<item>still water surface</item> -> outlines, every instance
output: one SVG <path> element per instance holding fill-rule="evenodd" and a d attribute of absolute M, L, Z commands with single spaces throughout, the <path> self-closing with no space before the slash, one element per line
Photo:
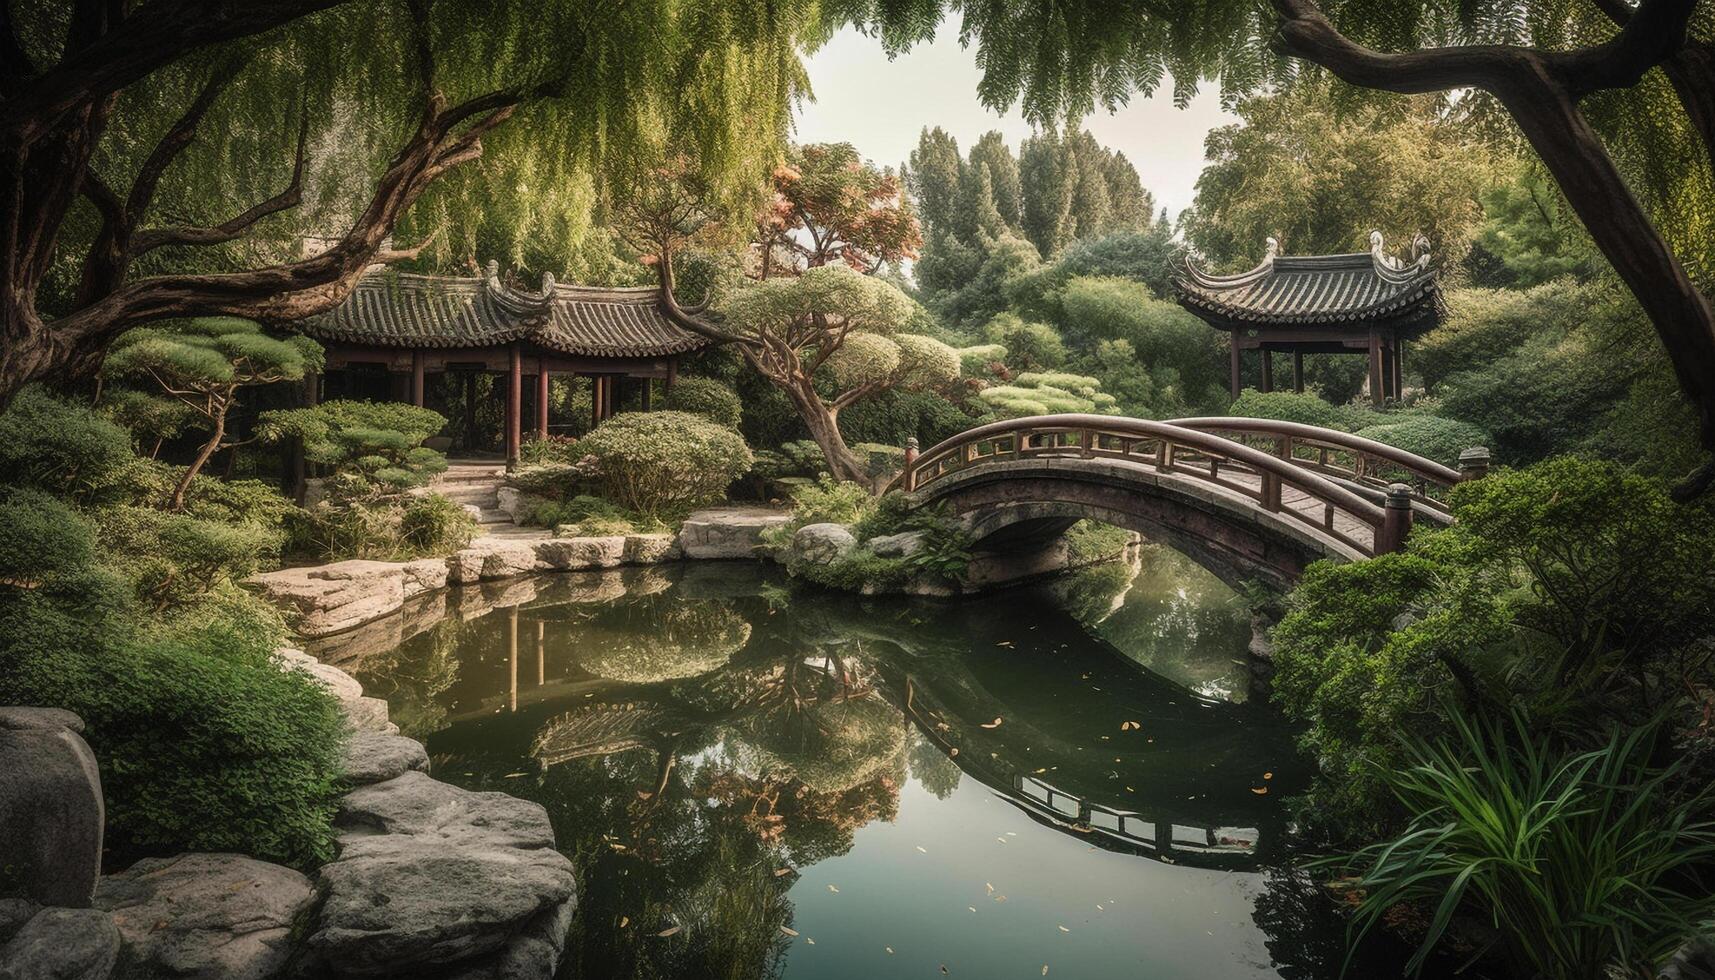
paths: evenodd
<path fill-rule="evenodd" d="M 1140 565 L 1095 568 L 1045 587 L 960 602 L 866 599 L 793 589 L 756 564 L 700 564 L 557 576 L 456 591 L 369 636 L 334 638 L 318 655 L 346 660 L 368 690 L 389 700 L 396 721 L 428 745 L 437 776 L 472 789 L 500 789 L 544 804 L 580 874 L 580 903 L 565 974 L 583 977 L 1043 977 L 1243 978 L 1337 976 L 1341 935 L 1284 854 L 1286 801 L 1308 775 L 1278 717 L 1245 699 L 1248 613 L 1231 591 L 1171 550 L 1145 549 Z"/>

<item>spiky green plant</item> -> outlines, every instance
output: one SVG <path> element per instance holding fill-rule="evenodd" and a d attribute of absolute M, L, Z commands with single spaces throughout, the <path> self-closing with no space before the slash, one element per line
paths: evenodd
<path fill-rule="evenodd" d="M 1680 764 L 1652 767 L 1651 751 L 1661 733 L 1660 722 L 1613 733 L 1597 748 L 1572 751 L 1535 732 L 1521 713 L 1507 719 L 1469 718 L 1454 710 L 1450 738 L 1407 742 L 1408 763 L 1382 776 L 1414 818 L 1403 835 L 1362 849 L 1345 861 L 1361 869 L 1355 884 L 1362 895 L 1353 926 L 1359 939 L 1398 905 L 1424 903 L 1434 909 L 1421 944 L 1405 968 L 1418 975 L 1457 913 L 1476 917 L 1494 929 L 1493 940 L 1476 955 L 1493 951 L 1509 964 L 1509 976 L 1593 979 L 1609 976 L 1655 976 L 1654 969 L 1686 939 L 1708 928 L 1715 909 L 1710 870 L 1715 869 L 1715 786 L 1683 787 L 1689 775 Z"/>

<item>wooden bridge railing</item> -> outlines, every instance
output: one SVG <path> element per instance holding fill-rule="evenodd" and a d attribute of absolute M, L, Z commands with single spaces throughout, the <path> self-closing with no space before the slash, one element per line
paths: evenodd
<path fill-rule="evenodd" d="M 1414 502 L 1445 513 L 1444 489 L 1461 478 L 1457 471 L 1395 448 L 1344 433 L 1293 423 L 1237 418 L 1200 418 L 1167 422 L 1087 414 L 1064 414 L 1005 420 L 973 428 L 916 455 L 908 451 L 905 469 L 888 487 L 912 491 L 927 488 L 944 477 L 975 464 L 1041 458 L 1113 459 L 1149 465 L 1157 470 L 1211 483 L 1254 501 L 1263 510 L 1297 520 L 1366 556 L 1400 550 L 1410 527 Z M 1387 483 L 1382 505 L 1335 477 L 1366 487 L 1397 472 L 1405 478 Z M 1320 511 L 1283 505 L 1282 487 L 1290 487 L 1323 504 Z M 1356 534 L 1336 520 L 1341 515 L 1364 528 Z M 1272 447 L 1270 452 L 1256 447 L 1259 441 Z"/>

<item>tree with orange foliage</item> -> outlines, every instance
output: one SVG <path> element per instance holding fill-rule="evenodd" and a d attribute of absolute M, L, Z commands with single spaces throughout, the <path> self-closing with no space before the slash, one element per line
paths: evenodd
<path fill-rule="evenodd" d="M 755 277 L 765 279 L 776 273 L 796 274 L 806 269 L 840 262 L 863 274 L 874 274 L 883 266 L 915 258 L 923 242 L 919 220 L 902 190 L 900 179 L 890 168 L 878 168 L 862 158 L 850 143 L 796 145 L 790 148 L 787 160 L 771 173 L 772 197 L 759 213 L 753 246 L 758 256 Z"/>

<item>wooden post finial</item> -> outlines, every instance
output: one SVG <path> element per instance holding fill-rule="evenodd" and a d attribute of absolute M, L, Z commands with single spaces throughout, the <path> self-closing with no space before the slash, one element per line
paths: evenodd
<path fill-rule="evenodd" d="M 1413 524 L 1413 490 L 1408 484 L 1394 483 L 1388 487 L 1384 508 L 1383 524 L 1376 531 L 1374 554 L 1379 555 L 1403 551 Z"/>

